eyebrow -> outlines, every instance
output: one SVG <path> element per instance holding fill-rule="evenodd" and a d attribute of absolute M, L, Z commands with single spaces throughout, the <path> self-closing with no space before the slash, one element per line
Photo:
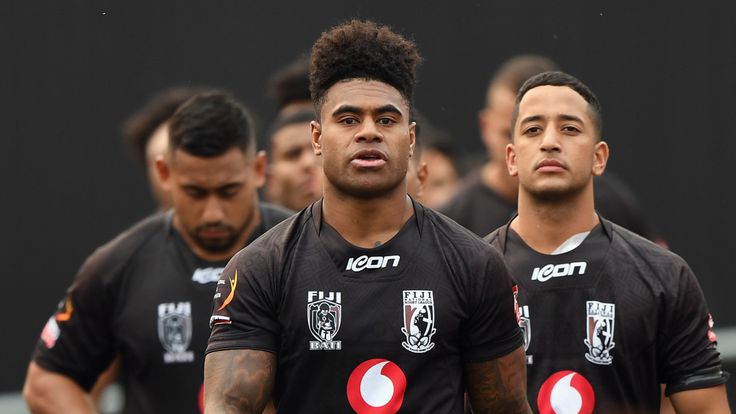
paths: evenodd
<path fill-rule="evenodd" d="M 332 116 L 337 116 L 346 113 L 352 113 L 361 114 L 367 111 L 362 108 L 351 105 L 341 105 L 333 111 Z M 393 113 L 398 115 L 403 116 L 403 113 L 395 106 L 391 104 L 388 104 L 372 109 L 371 112 L 378 113 Z"/>
<path fill-rule="evenodd" d="M 579 117 L 574 115 L 564 114 L 559 114 L 556 118 L 561 120 L 568 121 L 575 121 L 581 123 L 584 121 Z M 547 117 L 540 115 L 534 115 L 523 118 L 519 124 L 524 124 L 526 123 L 539 121 L 544 119 Z"/>

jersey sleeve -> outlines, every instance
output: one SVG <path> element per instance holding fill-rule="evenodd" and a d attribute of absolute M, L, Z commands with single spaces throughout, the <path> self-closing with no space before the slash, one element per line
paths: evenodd
<path fill-rule="evenodd" d="M 660 369 L 662 376 L 661 380 L 666 386 L 666 395 L 687 390 L 711 387 L 727 382 L 728 374 L 723 371 L 719 354 L 716 347 L 716 337 L 713 331 L 713 320 L 708 311 L 703 293 L 695 277 L 684 261 L 680 264 L 678 277 L 672 279 L 673 284 L 667 296 L 669 302 L 664 313 L 666 319 L 663 323 L 664 332 L 660 337 L 662 341 L 660 345 L 661 352 Z"/>
<path fill-rule="evenodd" d="M 218 283 L 214 298 L 212 315 L 210 319 L 211 333 L 206 352 L 211 352 L 230 349 L 253 349 L 277 353 L 280 335 L 280 327 L 277 317 L 275 287 L 276 283 L 267 253 L 263 248 L 251 245 L 233 257 L 224 270 Z"/>
<path fill-rule="evenodd" d="M 58 310 L 47 321 L 33 355 L 33 360 L 44 369 L 61 374 L 70 378 L 87 391 L 91 389 L 100 373 L 107 368 L 115 355 L 114 341 L 112 331 L 112 317 L 114 301 L 112 290 L 105 281 L 108 275 L 107 256 L 99 251 L 89 258 L 81 268 L 72 286 L 68 289 L 66 297 L 59 303 Z"/>
<path fill-rule="evenodd" d="M 468 292 L 468 318 L 463 327 L 462 337 L 463 349 L 463 357 L 466 362 L 477 362 L 494 359 L 506 355 L 523 344 L 523 338 L 516 317 L 512 284 L 508 270 L 499 253 L 488 244 L 483 252 L 484 258 L 471 277 Z"/>

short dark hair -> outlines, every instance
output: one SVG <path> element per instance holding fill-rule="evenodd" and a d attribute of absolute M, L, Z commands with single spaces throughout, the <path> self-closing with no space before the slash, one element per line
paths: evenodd
<path fill-rule="evenodd" d="M 279 109 L 283 108 L 294 102 L 310 101 L 311 97 L 309 85 L 309 60 L 307 56 L 303 56 L 277 71 L 269 80 L 269 96 L 276 101 Z"/>
<path fill-rule="evenodd" d="M 572 75 L 558 71 L 550 71 L 539 74 L 528 79 L 519 90 L 516 97 L 511 126 L 513 132 L 518 116 L 520 102 L 524 96 L 529 90 L 542 86 L 563 86 L 568 87 L 576 92 L 587 102 L 598 138 L 601 139 L 602 135 L 602 107 L 598 99 L 591 89 L 581 81 Z"/>
<path fill-rule="evenodd" d="M 309 108 L 305 108 L 297 111 L 296 112 L 278 116 L 271 125 L 266 133 L 269 158 L 271 157 L 271 148 L 274 135 L 283 128 L 291 125 L 309 123 L 317 118 L 313 109 Z"/>
<path fill-rule="evenodd" d="M 199 87 L 174 87 L 160 92 L 155 95 L 140 109 L 128 118 L 124 123 L 122 129 L 123 139 L 137 158 L 141 161 L 145 161 L 145 155 L 146 147 L 153 134 L 159 127 L 170 119 L 180 105 L 193 96 L 205 91 L 209 88 L 197 86 Z"/>
<path fill-rule="evenodd" d="M 556 63 L 550 59 L 541 55 L 527 54 L 514 56 L 503 62 L 492 78 L 489 84 L 488 91 L 497 86 L 503 86 L 510 89 L 515 93 L 519 90 L 525 81 L 534 76 L 541 73 L 551 71 L 558 71 L 559 69 Z"/>
<path fill-rule="evenodd" d="M 398 90 L 411 108 L 413 100 L 413 88 L 416 81 L 416 67 L 421 61 L 415 43 L 392 31 L 389 27 L 370 21 L 352 20 L 323 33 L 312 48 L 310 68 L 310 89 L 312 98 L 318 113 L 323 103 L 327 90 L 337 82 L 348 79 L 363 79 L 380 81 L 392 86 Z"/>
<path fill-rule="evenodd" d="M 215 157 L 223 154 L 232 148 L 237 147 L 244 151 L 255 150 L 255 134 L 252 118 L 244 106 L 228 93 L 223 91 L 214 90 L 195 95 L 180 106 L 170 120 L 170 150 L 180 149 L 192 155 L 203 157 Z"/>

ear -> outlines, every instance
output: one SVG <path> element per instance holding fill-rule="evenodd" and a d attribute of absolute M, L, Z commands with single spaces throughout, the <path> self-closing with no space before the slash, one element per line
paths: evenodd
<path fill-rule="evenodd" d="M 166 153 L 157 155 L 154 162 L 155 168 L 162 186 L 165 191 L 170 191 L 172 186 L 171 179 L 171 170 L 170 166 L 171 158 L 171 154 Z"/>
<path fill-rule="evenodd" d="M 512 142 L 506 146 L 506 162 L 508 171 L 511 176 L 514 177 L 518 176 L 518 167 L 516 163 L 516 156 L 514 146 Z"/>
<path fill-rule="evenodd" d="M 409 156 L 411 157 L 413 156 L 416 142 L 416 122 L 410 122 L 409 127 L 409 141 L 410 147 Z"/>
<path fill-rule="evenodd" d="M 312 137 L 312 145 L 315 156 L 322 156 L 321 135 L 321 124 L 315 120 L 310 122 Z"/>
<path fill-rule="evenodd" d="M 605 141 L 599 141 L 595 146 L 593 157 L 592 175 L 597 176 L 602 175 L 606 167 L 609 156 L 609 147 Z"/>
<path fill-rule="evenodd" d="M 421 162 L 418 168 L 416 173 L 419 184 L 416 193 L 417 199 L 422 197 L 425 186 L 429 173 L 428 168 L 426 162 Z"/>
<path fill-rule="evenodd" d="M 266 152 L 262 150 L 259 150 L 254 158 L 254 176 L 255 184 L 257 188 L 261 188 L 265 184 L 266 178 L 267 161 Z"/>

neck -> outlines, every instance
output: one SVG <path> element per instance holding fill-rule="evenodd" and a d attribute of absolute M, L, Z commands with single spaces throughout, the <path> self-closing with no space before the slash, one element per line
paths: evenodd
<path fill-rule="evenodd" d="M 570 196 L 570 198 L 552 201 L 535 198 L 527 192 L 521 191 L 519 195 L 518 210 L 518 216 L 511 224 L 511 228 L 516 231 L 529 247 L 541 253 L 549 254 L 571 237 L 576 234 L 589 231 L 600 221 L 594 209 L 593 192 L 592 182 L 582 192 Z"/>
<path fill-rule="evenodd" d="M 482 181 L 485 185 L 493 190 L 503 198 L 512 203 L 516 202 L 518 195 L 518 180 L 509 174 L 505 164 L 494 160 L 492 160 L 483 165 L 481 172 Z"/>
<path fill-rule="evenodd" d="M 329 185 L 325 185 L 322 208 L 323 214 L 323 220 L 337 230 L 342 237 L 352 244 L 364 248 L 372 248 L 384 243 L 396 235 L 404 224 L 414 213 L 412 203 L 406 192 L 405 185 L 400 185 L 397 189 L 386 195 L 370 199 L 356 198 L 337 191 Z"/>
<path fill-rule="evenodd" d="M 201 248 L 182 227 L 176 214 L 173 220 L 173 225 L 187 245 L 198 258 L 212 262 L 229 260 L 233 256 L 245 246 L 247 241 L 255 229 L 261 222 L 260 209 L 256 203 L 250 219 L 237 239 L 229 250 L 215 252 Z"/>

